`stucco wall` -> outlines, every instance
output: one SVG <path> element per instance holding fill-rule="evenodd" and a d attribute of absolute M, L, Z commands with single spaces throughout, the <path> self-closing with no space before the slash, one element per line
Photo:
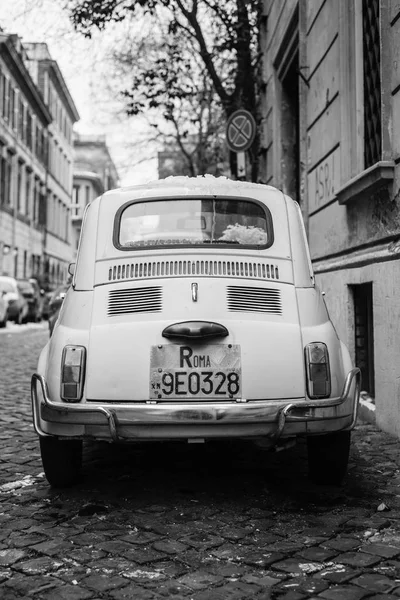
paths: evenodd
<path fill-rule="evenodd" d="M 400 261 L 394 260 L 369 265 L 361 268 L 347 269 L 317 275 L 316 280 L 321 290 L 325 291 L 325 299 L 330 315 L 339 335 L 347 344 L 354 360 L 354 311 L 351 294 L 348 286 L 370 282 L 373 282 L 374 346 L 376 405 L 376 416 L 378 426 L 396 436 L 400 437 L 400 340 L 399 332 L 400 328 Z"/>
<path fill-rule="evenodd" d="M 355 347 L 353 296 L 348 286 L 373 282 L 373 312 L 376 410 L 378 426 L 400 438 L 400 263 L 394 258 L 400 238 L 400 3 L 389 0 L 379 0 L 379 18 L 373 21 L 380 24 L 380 55 L 381 115 L 381 154 L 374 166 L 365 161 L 365 115 L 364 45 L 366 24 L 362 0 L 307 0 L 298 3 L 299 83 L 300 170 L 304 168 L 300 201 L 307 228 L 311 254 L 318 284 L 326 293 L 326 302 L 341 339 L 346 341 L 354 359 Z M 285 130 L 281 123 L 280 82 L 276 57 L 288 32 L 293 29 L 293 1 L 264 0 L 265 28 L 263 32 L 263 117 L 265 180 L 278 187 L 284 187 L 282 162 Z M 377 174 L 378 185 L 374 185 L 370 170 Z"/>
<path fill-rule="evenodd" d="M 349 251 L 349 249 L 372 243 L 399 233 L 400 219 L 400 208 L 396 194 L 392 200 L 387 193 L 378 192 L 373 195 L 364 194 L 365 196 L 345 206 L 335 202 L 327 206 L 323 210 L 311 215 L 309 219 L 309 239 L 312 258 L 316 260 L 336 253 Z"/>

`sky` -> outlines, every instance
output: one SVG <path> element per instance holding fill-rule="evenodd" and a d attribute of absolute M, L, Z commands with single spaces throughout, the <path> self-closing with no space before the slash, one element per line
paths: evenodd
<path fill-rule="evenodd" d="M 95 32 L 90 40 L 74 31 L 66 12 L 61 6 L 60 0 L 0 0 L 0 25 L 7 33 L 18 34 L 26 42 L 46 42 L 53 59 L 57 61 L 81 118 L 75 125 L 75 132 L 83 134 L 106 135 L 106 141 L 113 160 L 117 168 L 122 186 L 144 183 L 157 178 L 156 149 L 139 147 L 139 141 L 145 136 L 146 126 L 139 118 L 129 118 L 123 114 L 122 105 L 118 98 L 118 89 L 109 77 L 110 71 L 108 55 L 115 41 L 122 39 L 124 23 L 110 28 L 105 32 Z"/>

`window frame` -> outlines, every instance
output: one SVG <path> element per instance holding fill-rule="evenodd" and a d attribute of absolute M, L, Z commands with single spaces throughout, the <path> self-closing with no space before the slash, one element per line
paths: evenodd
<path fill-rule="evenodd" d="M 274 232 L 272 215 L 268 207 L 262 202 L 254 198 L 245 196 L 199 195 L 195 195 L 179 196 L 179 195 L 144 198 L 143 197 L 127 201 L 117 211 L 114 219 L 112 240 L 114 247 L 119 250 L 125 252 L 138 252 L 171 249 L 178 250 L 176 249 L 207 250 L 238 249 L 256 251 L 269 249 L 274 244 Z M 233 245 L 228 243 L 208 244 L 166 244 L 143 246 L 134 246 L 128 247 L 124 246 L 119 243 L 119 236 L 122 214 L 130 205 L 150 202 L 171 201 L 177 201 L 195 200 L 227 200 L 248 201 L 258 205 L 264 211 L 267 224 L 267 230 L 269 237 L 268 244 L 257 246 L 246 244 L 241 244 Z"/>
<path fill-rule="evenodd" d="M 339 204 L 344 205 L 370 197 L 380 190 L 390 196 L 395 171 L 390 134 L 392 115 L 391 80 L 391 35 L 382 35 L 382 32 L 390 31 L 390 9 L 387 3 L 380 0 L 380 22 L 381 58 L 380 63 L 381 73 L 381 160 L 366 168 L 364 157 L 365 136 L 364 129 L 364 81 L 363 58 L 363 0 L 355 0 L 352 4 L 345 0 L 340 0 L 340 37 L 342 41 L 342 49 L 340 55 L 341 123 L 341 168 L 340 187 L 336 192 L 336 198 Z"/>
<path fill-rule="evenodd" d="M 390 139 L 388 134 L 391 117 L 391 100 L 390 79 L 391 67 L 389 47 L 390 37 L 381 33 L 390 30 L 390 18 L 389 11 L 384 2 L 380 2 L 380 30 L 381 50 L 380 69 L 381 91 L 381 156 L 379 161 L 367 168 L 365 164 L 364 152 L 365 140 L 364 78 L 363 43 L 363 0 L 355 0 L 349 4 L 346 0 L 340 0 L 340 37 L 341 41 L 340 64 L 341 114 L 342 129 L 341 134 L 341 188 L 338 193 L 356 178 L 360 177 L 382 164 L 389 166 L 392 160 L 392 153 Z M 342 203 L 347 202 L 346 197 Z"/>

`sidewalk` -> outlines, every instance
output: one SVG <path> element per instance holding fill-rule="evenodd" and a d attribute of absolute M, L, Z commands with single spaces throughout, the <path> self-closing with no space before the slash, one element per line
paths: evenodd
<path fill-rule="evenodd" d="M 363 422 L 372 424 L 376 425 L 375 411 L 376 409 L 374 399 L 369 396 L 367 392 L 362 391 L 361 394 L 359 405 L 358 415 L 358 419 Z"/>

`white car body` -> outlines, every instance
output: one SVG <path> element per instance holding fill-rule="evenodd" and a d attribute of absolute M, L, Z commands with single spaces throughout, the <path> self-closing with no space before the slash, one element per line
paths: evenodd
<path fill-rule="evenodd" d="M 340 341 L 328 315 L 322 295 L 315 285 L 300 208 L 295 202 L 273 187 L 207 176 L 195 178 L 173 177 L 146 185 L 110 191 L 90 203 L 85 214 L 74 275 L 52 335 L 41 354 L 32 385 L 34 427 L 41 438 L 43 463 L 48 452 L 44 447 L 51 444 L 53 454 L 57 439 L 69 440 L 98 439 L 120 442 L 155 440 L 205 440 L 221 438 L 247 438 L 274 446 L 304 435 L 334 440 L 336 432 L 350 431 L 355 424 L 359 393 L 359 370 L 353 368 L 347 347 Z M 168 219 L 181 205 L 194 213 L 182 221 L 186 233 L 160 231 L 154 240 L 152 230 Z M 64 383 L 76 381 L 69 370 L 62 370 L 66 347 L 70 347 L 67 362 L 75 364 L 71 356 L 80 356 L 74 373 L 79 373 L 79 398 L 66 400 Z M 313 373 L 327 372 L 325 394 L 312 394 L 310 349 L 323 363 Z M 210 228 L 223 219 L 233 220 L 214 243 Z M 51 475 L 49 465 L 47 475 L 52 484 L 62 484 Z M 247 242 L 227 240 L 240 234 Z M 252 222 L 265 226 L 239 225 Z M 148 214 L 160 209 L 161 215 Z M 237 215 L 230 214 L 236 205 Z"/>

